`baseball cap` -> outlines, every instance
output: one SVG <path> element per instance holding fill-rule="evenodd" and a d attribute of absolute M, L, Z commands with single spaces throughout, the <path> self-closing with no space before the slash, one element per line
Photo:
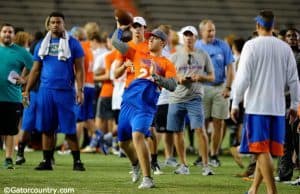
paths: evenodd
<path fill-rule="evenodd" d="M 159 38 L 164 41 L 166 41 L 168 37 L 167 36 L 164 32 L 159 29 L 155 29 L 149 34 L 151 35 Z"/>
<path fill-rule="evenodd" d="M 133 24 L 136 23 L 137 23 L 143 26 L 147 26 L 145 19 L 143 17 L 137 16 L 138 17 L 134 17 L 133 20 Z"/>
<path fill-rule="evenodd" d="M 192 33 L 193 35 L 198 36 L 198 33 L 195 27 L 193 26 L 185 26 L 187 27 L 183 27 L 181 30 L 182 35 L 183 34 L 188 31 Z"/>

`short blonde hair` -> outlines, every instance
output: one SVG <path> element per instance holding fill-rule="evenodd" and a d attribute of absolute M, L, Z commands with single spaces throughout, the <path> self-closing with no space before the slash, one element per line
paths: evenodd
<path fill-rule="evenodd" d="M 84 29 L 86 32 L 88 41 L 89 40 L 91 40 L 92 36 L 96 33 L 100 33 L 100 26 L 95 22 L 89 22 L 85 24 Z"/>

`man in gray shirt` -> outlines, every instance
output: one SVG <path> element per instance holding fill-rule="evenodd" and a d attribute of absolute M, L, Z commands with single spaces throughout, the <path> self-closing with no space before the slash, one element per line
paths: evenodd
<path fill-rule="evenodd" d="M 167 129 L 173 131 L 174 131 L 174 137 L 176 150 L 178 154 L 181 165 L 175 171 L 176 174 L 189 174 L 189 169 L 187 165 L 184 143 L 184 131 L 183 133 L 184 122 L 186 114 L 189 116 L 191 128 L 197 132 L 199 143 L 199 152 L 202 156 L 204 166 L 202 175 L 206 176 L 209 175 L 213 175 L 213 171 L 208 166 L 208 140 L 206 132 L 204 128 L 204 117 L 202 105 L 202 101 L 203 91 L 202 82 L 210 82 L 214 80 L 214 73 L 213 66 L 208 55 L 205 52 L 195 49 L 194 45 L 198 34 L 196 29 L 192 26 L 187 26 L 182 29 L 184 44 L 184 48 L 178 51 L 173 55 L 171 56 L 171 60 L 175 65 L 177 73 L 178 84 L 174 92 L 170 93 L 170 101 L 167 122 Z"/>

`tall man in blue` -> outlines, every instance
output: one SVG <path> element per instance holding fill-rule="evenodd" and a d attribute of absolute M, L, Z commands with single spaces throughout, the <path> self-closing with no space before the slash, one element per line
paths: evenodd
<path fill-rule="evenodd" d="M 72 37 L 69 37 L 64 27 L 64 15 L 58 12 L 54 12 L 49 15 L 49 31 L 43 40 L 36 46 L 34 54 L 34 65 L 29 77 L 28 84 L 24 93 L 24 97 L 28 97 L 29 91 L 31 90 L 39 75 L 41 80 L 38 96 L 37 105 L 37 115 L 36 128 L 42 132 L 43 151 L 44 159 L 35 169 L 38 170 L 52 170 L 51 159 L 53 156 L 53 148 L 55 145 L 55 135 L 58 131 L 66 134 L 66 138 L 72 151 L 73 158 L 74 162 L 73 166 L 73 170 L 84 171 L 85 169 L 81 163 L 78 142 L 76 135 L 76 120 L 75 109 L 76 99 L 78 104 L 83 103 L 83 64 L 84 54 L 80 44 L 77 40 Z M 75 92 L 74 86 L 76 77 L 77 87 Z"/>
<path fill-rule="evenodd" d="M 261 11 L 259 15 L 255 18 L 256 22 L 256 30 L 259 36 L 247 42 L 244 46 L 240 57 L 239 66 L 233 86 L 233 98 L 231 114 L 232 119 L 236 122 L 238 114 L 238 104 L 244 97 L 245 107 L 245 112 L 241 143 L 240 148 L 240 153 L 251 153 L 255 154 L 257 161 L 253 182 L 250 188 L 247 192 L 249 194 L 257 194 L 261 182 L 264 181 L 266 185 L 268 194 L 277 194 L 273 173 L 272 156 L 283 156 L 283 146 L 285 131 L 285 87 L 289 87 L 291 97 L 290 110 L 290 122 L 293 123 L 297 115 L 296 111 L 300 101 L 300 89 L 296 63 L 292 50 L 289 45 L 277 38 L 272 36 L 274 17 L 272 11 Z"/>
<path fill-rule="evenodd" d="M 149 151 L 145 141 L 145 136 L 149 136 L 149 130 L 153 120 L 160 91 L 159 86 L 163 87 L 174 92 L 176 85 L 175 77 L 176 75 L 176 71 L 174 65 L 169 60 L 162 56 L 162 50 L 166 43 L 167 39 L 167 35 L 159 29 L 152 31 L 148 44 L 149 52 L 143 52 L 144 50 L 138 47 L 134 48 L 125 43 L 119 41 L 123 31 L 127 26 L 120 26 L 118 22 L 117 23 L 119 28 L 115 31 L 112 41 L 113 45 L 124 55 L 133 62 L 134 73 L 134 79 L 124 93 L 120 112 L 118 130 L 118 136 L 120 143 L 120 147 L 124 150 L 131 162 L 133 167 L 133 176 L 138 175 L 139 167 L 141 167 L 143 175 L 143 180 L 138 189 L 145 189 L 154 187 L 154 183 L 151 177 Z M 137 181 L 139 177 L 133 178 L 133 182 Z M 131 142 L 133 142 L 133 147 L 131 146 Z"/>
<path fill-rule="evenodd" d="M 13 39 L 15 34 L 14 27 L 10 24 L 3 24 L 0 28 L 0 86 L 1 90 L 0 95 L 0 136 L 4 135 L 5 145 L 6 145 L 4 167 L 8 169 L 14 169 L 12 158 L 14 147 L 14 137 L 18 132 L 18 124 L 22 113 L 21 106 L 22 99 L 21 90 L 21 85 L 19 84 L 24 84 L 24 80 L 21 76 L 24 67 L 28 74 L 33 62 L 32 58 L 28 52 L 23 48 L 13 43 Z"/>
<path fill-rule="evenodd" d="M 212 118 L 213 126 L 213 130 L 211 136 L 211 151 L 210 149 L 211 157 L 210 164 L 215 167 L 220 166 L 220 162 L 218 158 L 218 154 L 222 138 L 222 126 L 223 120 L 229 117 L 229 97 L 231 88 L 231 84 L 233 79 L 233 69 L 232 67 L 233 57 L 232 53 L 228 44 L 221 40 L 215 37 L 216 33 L 216 29 L 214 24 L 212 20 L 205 19 L 201 21 L 199 25 L 199 29 L 202 39 L 197 41 L 195 44 L 195 48 L 201 49 L 207 52 L 210 57 L 214 67 L 215 81 L 211 83 L 207 83 L 204 87 L 204 91 L 203 102 L 205 118 L 205 126 L 207 130 L 209 123 Z"/>

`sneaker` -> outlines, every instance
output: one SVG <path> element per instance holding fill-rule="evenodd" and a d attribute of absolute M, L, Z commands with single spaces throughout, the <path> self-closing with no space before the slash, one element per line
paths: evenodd
<path fill-rule="evenodd" d="M 41 162 L 40 163 L 36 168 L 35 166 L 35 170 L 42 170 L 40 171 L 45 170 L 53 170 L 53 168 L 51 164 L 52 163 L 49 163 L 44 160 Z"/>
<path fill-rule="evenodd" d="M 158 163 L 153 163 L 155 164 L 151 164 L 151 168 L 153 171 L 154 175 L 160 175 L 164 173 L 162 172 Z"/>
<path fill-rule="evenodd" d="M 187 166 L 183 164 L 182 164 L 178 167 L 180 168 L 178 168 L 173 172 L 176 174 L 178 174 L 189 175 L 190 173 L 188 166 Z"/>
<path fill-rule="evenodd" d="M 300 178 L 296 179 L 296 180 L 291 182 L 291 185 L 296 186 L 300 186 Z"/>
<path fill-rule="evenodd" d="M 15 163 L 17 165 L 21 165 L 26 162 L 25 158 L 26 157 L 17 155 Z"/>
<path fill-rule="evenodd" d="M 279 182 L 284 182 L 291 181 L 291 178 L 282 178 L 278 176 L 277 176 L 273 178 L 276 180 L 274 181 Z"/>
<path fill-rule="evenodd" d="M 176 167 L 179 165 L 174 157 L 169 157 L 169 158 L 165 160 L 165 166 Z"/>
<path fill-rule="evenodd" d="M 85 148 L 80 151 L 83 153 L 95 153 L 96 151 L 96 147 L 86 146 Z"/>
<path fill-rule="evenodd" d="M 217 156 L 213 156 L 210 158 L 209 165 L 211 165 L 213 167 L 217 167 L 221 166 L 221 163 Z"/>
<path fill-rule="evenodd" d="M 71 154 L 71 150 L 69 149 L 65 149 L 67 150 L 59 150 L 56 152 L 60 155 L 70 155 Z"/>
<path fill-rule="evenodd" d="M 15 169 L 13 163 L 12 159 L 10 158 L 6 158 L 4 162 L 4 168 L 7 169 L 11 169 L 11 170 Z"/>
<path fill-rule="evenodd" d="M 193 163 L 194 166 L 203 166 L 202 157 L 198 156 L 198 157 Z"/>
<path fill-rule="evenodd" d="M 138 187 L 140 189 L 147 189 L 155 187 L 155 185 L 152 178 L 150 177 L 143 177 L 143 179 L 141 183 Z"/>
<path fill-rule="evenodd" d="M 208 167 L 203 167 L 202 171 L 202 175 L 205 176 L 214 175 L 214 174 L 213 170 L 209 167 L 207 166 Z"/>
<path fill-rule="evenodd" d="M 86 170 L 83 163 L 79 160 L 75 162 L 74 162 L 73 166 L 73 170 L 76 171 L 85 171 Z"/>
<path fill-rule="evenodd" d="M 140 176 L 140 167 L 138 163 L 137 165 L 133 165 L 132 168 L 132 175 L 131 173 L 132 178 L 132 182 L 135 183 L 139 180 Z"/>

